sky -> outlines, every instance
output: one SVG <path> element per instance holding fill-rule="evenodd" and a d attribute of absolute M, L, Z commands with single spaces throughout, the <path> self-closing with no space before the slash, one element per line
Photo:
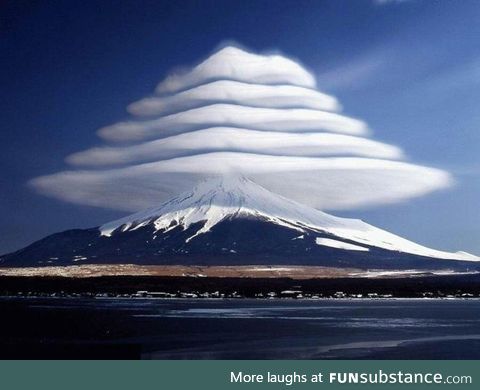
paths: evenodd
<path fill-rule="evenodd" d="M 235 42 L 254 52 L 279 52 L 300 62 L 316 78 L 318 89 L 337 98 L 343 108 L 342 114 L 363 120 L 371 130 L 372 139 L 401 148 L 409 161 L 451 173 L 455 184 L 422 197 L 387 205 L 339 210 L 335 215 L 359 218 L 427 246 L 449 251 L 462 250 L 480 254 L 480 214 L 478 203 L 480 192 L 480 109 L 480 44 L 480 2 L 445 0 L 440 2 L 424 0 L 386 1 L 361 0 L 341 1 L 258 1 L 184 1 L 180 8 L 176 2 L 146 1 L 123 1 L 45 2 L 7 1 L 0 4 L 0 52 L 2 68 L 0 75 L 0 113 L 2 120 L 0 151 L 0 253 L 12 251 L 49 234 L 67 229 L 91 227 L 125 215 L 124 211 L 74 204 L 43 196 L 26 184 L 34 178 L 69 169 L 65 159 L 74 153 L 102 145 L 96 130 L 129 118 L 125 108 L 130 104 L 152 94 L 159 82 L 178 66 L 194 65 L 228 42 Z"/>

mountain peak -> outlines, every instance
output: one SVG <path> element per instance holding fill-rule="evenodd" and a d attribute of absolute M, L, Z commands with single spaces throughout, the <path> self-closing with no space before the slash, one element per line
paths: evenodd
<path fill-rule="evenodd" d="M 104 225 L 100 227 L 101 234 L 108 237 L 118 230 L 125 231 L 139 228 L 153 222 L 156 230 L 168 231 L 180 225 L 187 230 L 193 223 L 204 222 L 204 226 L 186 241 L 189 241 L 200 234 L 207 232 L 218 223 L 228 218 L 252 216 L 269 220 L 277 224 L 284 225 L 287 220 L 293 220 L 299 209 L 311 209 L 273 193 L 269 191 L 245 177 L 240 175 L 227 175 L 213 177 L 200 182 L 190 191 L 185 192 L 162 204 L 158 207 L 146 210 Z M 289 227 L 300 230 L 294 223 L 287 223 Z M 299 219 L 305 219 L 302 215 Z"/>
<path fill-rule="evenodd" d="M 238 193 L 242 193 L 246 191 L 250 191 L 254 188 L 263 188 L 249 179 L 242 175 L 230 174 L 232 175 L 215 176 L 200 182 L 193 189 L 192 193 L 201 194 L 205 194 L 213 191 L 218 194 L 219 193 L 229 193 L 233 195 L 237 195 Z"/>

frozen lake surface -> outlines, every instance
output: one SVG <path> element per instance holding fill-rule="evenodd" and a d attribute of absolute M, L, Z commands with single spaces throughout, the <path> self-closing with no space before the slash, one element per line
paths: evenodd
<path fill-rule="evenodd" d="M 127 299 L 1 298 L 0 347 L 0 358 L 133 358 L 156 359 L 480 359 L 480 300 L 292 300 Z"/>

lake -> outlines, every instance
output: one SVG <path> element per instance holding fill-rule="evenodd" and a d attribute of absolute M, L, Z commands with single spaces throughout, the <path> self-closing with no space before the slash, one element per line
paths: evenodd
<path fill-rule="evenodd" d="M 0 358 L 39 359 L 43 358 L 194 359 L 480 359 L 480 300 L 394 299 L 322 300 L 180 299 L 51 298 L 0 298 Z"/>

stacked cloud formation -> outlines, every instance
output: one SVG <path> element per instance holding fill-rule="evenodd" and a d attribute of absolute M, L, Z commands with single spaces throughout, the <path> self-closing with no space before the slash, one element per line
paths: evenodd
<path fill-rule="evenodd" d="M 66 158 L 68 162 L 84 169 L 63 172 L 34 179 L 30 183 L 41 192 L 70 202 L 131 211 L 154 206 L 183 191 L 189 189 L 202 179 L 219 175 L 243 175 L 272 191 L 320 209 L 345 209 L 400 201 L 449 186 L 452 178 L 446 172 L 405 162 L 400 148 L 369 139 L 369 129 L 363 121 L 340 114 L 341 108 L 336 99 L 317 90 L 313 75 L 295 61 L 280 55 L 258 55 L 233 47 L 225 47 L 188 71 L 170 75 L 158 85 L 155 95 L 131 104 L 128 109 L 134 119 L 100 129 L 98 134 L 111 144 L 74 154 Z"/>

